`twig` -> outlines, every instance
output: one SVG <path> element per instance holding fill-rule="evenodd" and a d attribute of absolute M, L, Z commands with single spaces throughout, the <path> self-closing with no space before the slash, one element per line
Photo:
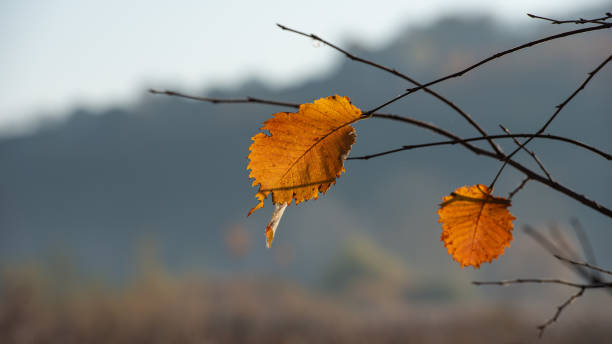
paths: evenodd
<path fill-rule="evenodd" d="M 509 194 L 508 198 L 511 199 L 513 198 L 515 194 L 519 192 L 526 184 L 531 178 L 529 177 L 527 177 L 523 179 L 523 180 L 519 185 L 519 186 L 509 193 Z"/>
<path fill-rule="evenodd" d="M 604 269 L 600 267 L 590 264 L 586 262 L 581 262 L 569 258 L 563 257 L 557 254 L 554 254 L 554 257 L 560 260 L 571 264 L 588 268 L 598 272 L 604 273 L 610 275 L 612 275 L 612 271 Z"/>
<path fill-rule="evenodd" d="M 404 97 L 417 91 L 449 79 L 459 77 L 476 68 L 493 60 L 522 49 L 526 48 L 549 41 L 569 36 L 592 31 L 612 28 L 612 23 L 604 23 L 601 25 L 574 30 L 550 36 L 523 44 L 507 50 L 497 53 L 466 68 L 460 71 L 440 78 L 422 85 L 407 90 L 403 93 L 380 105 L 364 113 L 363 116 L 368 116 L 388 105 Z"/>
<path fill-rule="evenodd" d="M 581 245 L 584 255 L 586 258 L 586 263 L 587 263 L 594 268 L 588 271 L 592 272 L 589 275 L 587 271 L 583 272 L 588 275 L 587 279 L 594 283 L 604 281 L 600 273 L 602 268 L 597 266 L 597 260 L 593 249 L 591 245 L 587 235 L 584 231 L 578 219 L 574 218 L 570 220 L 570 222 L 575 232 Z M 553 255 L 559 259 L 564 260 L 563 257 L 567 261 L 568 258 L 557 255 Z M 591 267 L 585 265 L 579 264 L 572 264 L 577 267 L 582 266 L 589 268 Z M 612 296 L 612 289 L 608 289 L 608 294 Z"/>
<path fill-rule="evenodd" d="M 606 207 L 556 182 L 551 181 L 513 160 L 509 160 L 509 164 L 532 179 L 540 182 L 554 189 L 607 216 L 612 218 L 612 211 Z M 499 160 L 503 161 L 504 157 L 497 154 L 472 145 L 464 141 L 459 137 L 432 124 L 401 116 L 388 114 L 370 114 L 372 117 L 404 122 L 430 130 L 449 138 L 454 142 L 461 144 L 474 153 L 478 155 L 484 155 Z M 215 103 L 257 103 L 281 106 L 298 107 L 300 105 L 293 103 L 286 103 L 259 99 L 250 97 L 243 99 L 222 99 L 188 96 L 177 92 L 167 91 L 163 92 L 151 90 L 155 94 L 162 94 Z M 597 152 L 597 150 L 591 149 L 582 143 L 578 145 Z M 563 139 L 563 141 L 569 142 L 573 140 Z M 602 154 L 605 158 L 607 153 Z"/>
<path fill-rule="evenodd" d="M 573 302 L 579 297 L 583 295 L 586 288 L 582 287 L 576 294 L 574 294 L 564 302 L 564 303 L 557 307 L 555 314 L 548 320 L 543 324 L 538 326 L 539 333 L 538 338 L 542 338 L 545 330 L 548 326 L 557 321 L 557 320 L 566 307 L 570 305 Z"/>
<path fill-rule="evenodd" d="M 560 250 L 556 247 L 554 243 L 553 243 L 529 225 L 524 225 L 523 229 L 525 233 L 531 237 L 535 241 L 552 255 L 559 254 Z"/>
<path fill-rule="evenodd" d="M 570 223 L 581 245 L 586 261 L 592 264 L 597 265 L 597 260 L 589 239 L 581 224 L 577 218 L 570 219 Z"/>
<path fill-rule="evenodd" d="M 418 120 L 413 118 L 402 116 L 390 114 L 376 114 L 378 113 L 370 115 L 374 118 L 378 118 L 390 120 L 398 121 L 406 123 L 429 130 L 446 137 L 450 138 L 454 142 L 458 143 L 462 145 L 473 152 L 478 155 L 485 154 L 499 159 L 500 155 L 474 146 L 465 141 L 458 136 L 433 124 Z"/>
<path fill-rule="evenodd" d="M 581 18 L 573 20 L 558 20 L 540 16 L 535 15 L 527 13 L 527 17 L 528 16 L 535 19 L 540 19 L 551 22 L 551 24 L 565 24 L 569 23 L 580 24 L 604 24 L 604 22 L 612 17 L 612 13 L 607 12 L 604 17 L 591 19 L 585 19 Z"/>
<path fill-rule="evenodd" d="M 160 95 L 172 96 L 217 104 L 232 103 L 232 104 L 241 103 L 253 103 L 298 108 L 300 104 L 251 97 L 239 98 L 216 98 L 195 96 L 169 90 L 161 91 L 152 89 L 148 91 L 153 94 Z M 435 142 L 423 144 L 411 145 L 407 145 L 397 149 L 369 155 L 356 157 L 350 157 L 346 160 L 367 160 L 376 157 L 411 149 L 433 146 L 444 145 L 453 145 L 458 143 L 484 140 L 491 139 L 499 139 L 525 137 L 530 137 L 534 134 L 520 133 L 521 134 L 499 135 L 490 135 L 456 140 Z M 595 147 L 586 144 L 579 141 L 560 136 L 547 134 L 540 134 L 535 137 L 566 142 L 588 150 L 603 157 L 608 160 L 612 160 L 612 154 L 607 153 Z M 373 117 L 379 117 L 375 113 Z"/>
<path fill-rule="evenodd" d="M 573 259 L 578 259 L 579 256 L 573 246 L 569 244 L 564 235 L 561 231 L 557 225 L 550 225 L 549 229 L 551 237 L 554 238 L 559 247 L 563 250 L 565 256 L 569 256 Z M 589 280 L 586 275 L 585 279 Z"/>
<path fill-rule="evenodd" d="M 252 97 L 239 98 L 233 99 L 226 99 L 203 97 L 189 95 L 173 91 L 167 91 L 169 90 L 162 91 L 151 89 L 150 88 L 149 93 L 159 95 L 175 96 L 177 97 L 200 101 L 209 102 L 214 104 L 231 103 L 255 103 L 271 105 L 280 106 L 284 106 L 288 107 L 299 108 L 299 104 L 295 103 L 283 102 L 278 101 L 261 99 Z"/>
<path fill-rule="evenodd" d="M 444 145 L 454 145 L 463 142 L 469 142 L 485 140 L 488 137 L 473 137 L 460 140 L 450 140 L 433 142 L 429 143 L 410 145 L 405 145 L 399 148 L 394 149 L 372 154 L 354 157 L 350 157 L 346 160 L 366 160 L 394 153 L 409 150 L 420 148 Z M 612 154 L 604 152 L 596 148 L 575 140 L 560 136 L 547 134 L 540 134 L 535 137 L 539 138 L 555 140 L 569 143 L 588 150 L 603 157 L 608 160 L 612 160 Z M 497 135 L 493 135 L 487 136 L 493 139 L 501 139 L 523 137 L 530 137 L 534 134 L 519 133 L 521 134 Z"/>
<path fill-rule="evenodd" d="M 571 296 L 558 307 L 552 317 L 542 324 L 537 327 L 539 331 L 539 337 L 541 338 L 546 328 L 558 320 L 563 311 L 573 302 L 584 294 L 586 289 L 592 289 L 601 288 L 612 292 L 612 283 L 599 280 L 591 280 L 589 284 L 584 284 L 557 279 L 546 279 L 533 278 L 529 279 L 522 279 L 491 281 L 474 281 L 473 284 L 478 285 L 495 285 L 506 286 L 514 284 L 530 283 L 553 284 L 563 285 L 579 289 L 579 291 Z M 579 272 L 581 276 L 588 277 L 589 275 L 584 268 L 588 268 L 607 273 L 612 275 L 612 271 L 605 270 L 596 266 L 563 257 L 556 253 L 560 250 L 549 240 L 535 231 L 530 226 L 525 226 L 525 230 L 537 242 L 548 251 L 552 253 L 557 259 L 570 264 L 575 267 L 575 271 Z"/>
<path fill-rule="evenodd" d="M 539 279 L 536 278 L 532 279 L 517 279 L 511 280 L 489 281 L 474 281 L 471 283 L 478 286 L 485 285 L 492 285 L 507 286 L 513 284 L 533 283 L 546 284 L 557 284 L 577 288 L 580 290 L 575 294 L 574 294 L 562 304 L 558 306 L 554 315 L 543 324 L 538 326 L 539 336 L 541 338 L 545 329 L 550 325 L 557 320 L 566 307 L 579 297 L 583 295 L 586 289 L 608 288 L 612 288 L 612 283 L 599 283 L 583 284 L 557 279 Z"/>
<path fill-rule="evenodd" d="M 280 24 L 276 25 L 283 30 L 288 31 L 303 36 L 311 38 L 324 44 L 336 50 L 344 55 L 351 60 L 363 63 L 392 74 L 405 80 L 417 86 L 421 86 L 423 85 L 410 77 L 396 70 L 367 59 L 357 56 L 329 42 L 314 34 L 308 34 L 288 27 Z M 438 93 L 428 88 L 424 87 L 423 90 L 446 104 L 458 113 L 465 119 L 479 132 L 485 137 L 487 137 L 487 133 L 464 111 L 450 100 Z M 503 154 L 503 153 L 499 146 L 492 141 L 489 137 L 487 140 L 493 149 L 499 154 Z"/>
<path fill-rule="evenodd" d="M 535 134 L 535 135 L 543 133 L 544 131 L 549 125 L 557 116 L 566 105 L 582 90 L 583 90 L 593 77 L 596 74 L 612 59 L 612 55 L 610 55 L 592 71 L 588 75 L 588 76 L 580 86 L 567 98 L 560 104 L 556 106 L 556 110 L 549 118 L 545 123 Z M 513 157 L 518 151 L 532 140 L 535 136 L 529 138 L 525 141 L 505 158 L 507 161 Z M 490 185 L 489 188 L 493 187 L 500 175 L 503 170 L 507 164 L 507 162 L 504 162 L 498 171 L 496 175 Z"/>
<path fill-rule="evenodd" d="M 531 155 L 534 160 L 538 165 L 542 171 L 548 178 L 548 179 L 552 181 L 553 180 L 551 176 L 542 163 L 532 150 L 530 150 L 524 147 L 522 147 L 524 151 L 525 151 L 530 155 Z M 500 128 L 505 132 L 510 135 L 511 134 L 509 130 L 502 125 L 500 123 Z M 517 146 L 521 147 L 521 143 L 514 137 L 513 136 L 513 140 Z"/>
<path fill-rule="evenodd" d="M 590 199 L 584 195 L 580 194 L 561 184 L 555 181 L 551 181 L 532 170 L 513 160 L 509 159 L 507 163 L 530 178 L 548 186 L 578 201 L 586 206 L 595 210 L 611 218 L 612 218 L 612 210 Z M 432 124 L 401 116 L 388 114 L 376 114 L 370 116 L 377 118 L 383 118 L 391 120 L 399 121 L 424 128 L 428 129 L 458 142 L 476 154 L 485 156 L 502 161 L 504 161 L 505 157 L 498 155 L 493 152 L 472 145 L 468 142 L 460 142 L 463 140 L 454 134 Z"/>
<path fill-rule="evenodd" d="M 551 279 L 529 278 L 523 278 L 519 279 L 508 280 L 492 281 L 474 281 L 471 283 L 478 286 L 483 285 L 493 285 L 508 286 L 512 284 L 534 283 L 543 284 L 557 284 L 564 285 L 576 288 L 592 289 L 607 288 L 612 288 L 612 283 L 600 283 L 584 284 L 572 282 L 567 281 L 558 279 Z"/>
<path fill-rule="evenodd" d="M 535 241 L 552 255 L 561 255 L 563 252 L 553 243 L 529 225 L 524 225 L 524 232 L 531 237 Z M 583 279 L 591 281 L 591 274 L 586 270 L 578 266 L 574 266 L 569 264 L 564 265 L 575 273 Z"/>

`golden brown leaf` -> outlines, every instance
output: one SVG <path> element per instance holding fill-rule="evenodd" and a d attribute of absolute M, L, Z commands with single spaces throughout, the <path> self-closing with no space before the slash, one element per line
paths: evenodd
<path fill-rule="evenodd" d="M 478 184 L 470 187 L 460 187 L 448 196 L 444 197 L 438 212 L 443 231 L 441 237 L 448 252 L 462 267 L 471 265 L 475 268 L 479 267 L 481 263 L 488 261 L 489 263 L 499 255 L 504 253 L 505 247 L 509 247 L 512 239 L 512 233 L 514 216 L 507 209 L 511 204 L 510 200 L 500 197 L 491 196 L 492 191 L 485 185 Z"/>
<path fill-rule="evenodd" d="M 277 113 L 270 119 L 265 122 L 261 130 L 267 130 L 270 134 L 260 133 L 253 136 L 248 157 L 250 161 L 247 168 L 251 171 L 249 177 L 254 178 L 253 186 L 260 185 L 256 197 L 260 202 L 248 213 L 250 214 L 263 206 L 264 199 L 271 193 L 273 203 L 277 205 L 290 204 L 293 199 L 296 204 L 313 198 L 317 199 L 319 194 L 327 191 L 344 170 L 343 164 L 355 140 L 355 129 L 350 125 L 361 118 L 361 111 L 350 103 L 347 97 L 333 96 L 317 100 L 313 103 L 301 104 L 298 113 Z M 268 247 L 271 242 L 280 216 L 268 224 L 266 232 Z M 282 215 L 282 211 L 277 207 L 275 213 Z"/>

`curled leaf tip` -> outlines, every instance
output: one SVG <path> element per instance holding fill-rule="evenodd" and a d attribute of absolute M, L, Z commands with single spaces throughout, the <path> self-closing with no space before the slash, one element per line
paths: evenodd
<path fill-rule="evenodd" d="M 266 243 L 267 248 L 270 248 L 272 243 L 274 239 L 275 233 L 279 223 L 284 213 L 284 212 L 288 205 L 285 203 L 280 204 L 275 204 L 275 209 L 270 220 L 265 229 Z"/>

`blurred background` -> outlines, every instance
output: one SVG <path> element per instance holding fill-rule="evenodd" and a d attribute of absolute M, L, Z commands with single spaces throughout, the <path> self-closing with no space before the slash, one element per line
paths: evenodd
<path fill-rule="evenodd" d="M 150 87 L 212 97 L 256 97 L 303 104 L 333 94 L 349 96 L 356 106 L 366 111 L 411 86 L 398 78 L 350 60 L 317 42 L 277 29 L 276 22 L 322 37 L 360 56 L 394 68 L 424 83 L 456 71 L 497 52 L 543 36 L 574 29 L 576 25 L 557 26 L 527 18 L 525 12 L 562 19 L 599 17 L 612 9 L 610 1 L 529 1 L 327 2 L 314 0 L 298 5 L 285 2 L 147 2 L 9 1 L 0 2 L 0 180 L 0 343 L 265 342 L 530 342 L 538 340 L 536 326 L 546 321 L 575 290 L 553 285 L 473 286 L 470 281 L 536 277 L 581 280 L 523 231 L 525 225 L 581 254 L 581 245 L 570 222 L 579 219 L 601 267 L 612 267 L 610 219 L 540 184 L 531 181 L 513 200 L 512 212 L 516 217 L 513 243 L 503 256 L 477 270 L 458 266 L 441 243 L 437 209 L 442 197 L 461 186 L 490 182 L 500 164 L 455 146 L 423 148 L 365 161 L 346 161 L 346 172 L 322 199 L 288 207 L 271 250 L 265 248 L 264 228 L 272 211 L 270 203 L 247 219 L 245 215 L 256 203 L 246 167 L 250 139 L 274 112 L 293 110 L 257 104 L 216 105 L 146 93 Z M 612 37 L 608 29 L 553 41 L 506 56 L 463 76 L 432 87 L 464 109 L 489 133 L 500 133 L 499 123 L 516 133 L 535 131 L 610 52 Z M 549 127 L 548 132 L 579 140 L 612 152 L 611 68 L 607 65 Z M 608 207 L 612 206 L 610 161 L 565 143 L 534 141 L 530 145 L 556 180 Z M 544 342 L 609 342 L 612 298 L 604 291 L 592 290 L 572 304 L 546 332 Z M 357 139 L 350 156 L 374 153 L 404 145 L 436 141 L 441 138 L 413 127 L 373 119 L 356 123 Z M 421 92 L 397 102 L 384 111 L 428 121 L 465 137 L 479 135 L 460 116 L 432 97 Z M 496 194 L 505 196 L 522 181 L 522 175 L 508 168 L 496 186 Z M 537 171 L 537 166 L 527 154 L 516 158 Z M 514 149 L 513 141 L 499 141 L 505 151 Z"/>

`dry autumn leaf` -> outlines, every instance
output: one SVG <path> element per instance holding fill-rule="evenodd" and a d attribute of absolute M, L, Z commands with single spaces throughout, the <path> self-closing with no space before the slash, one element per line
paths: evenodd
<path fill-rule="evenodd" d="M 514 216 L 507 209 L 511 204 L 510 200 L 500 197 L 491 196 L 492 191 L 485 185 L 478 184 L 470 187 L 460 187 L 448 196 L 444 197 L 438 212 L 443 231 L 441 237 L 448 252 L 462 267 L 470 265 L 477 269 L 484 261 L 490 262 L 504 252 L 505 247 L 509 247 L 512 239 L 512 233 Z"/>
<path fill-rule="evenodd" d="M 270 119 L 265 122 L 261 130 L 267 130 L 270 134 L 260 133 L 253 136 L 248 157 L 250 161 L 247 168 L 251 171 L 249 177 L 254 178 L 253 186 L 260 185 L 256 197 L 260 201 L 249 213 L 263 207 L 264 200 L 271 192 L 275 210 L 273 216 L 266 229 L 267 246 L 269 247 L 274 238 L 275 231 L 286 207 L 294 199 L 296 204 L 313 198 L 317 199 L 319 194 L 327 191 L 344 170 L 344 162 L 355 140 L 355 129 L 350 125 L 362 118 L 361 110 L 351 104 L 348 97 L 332 96 L 301 105 L 297 113 L 278 112 Z"/>

